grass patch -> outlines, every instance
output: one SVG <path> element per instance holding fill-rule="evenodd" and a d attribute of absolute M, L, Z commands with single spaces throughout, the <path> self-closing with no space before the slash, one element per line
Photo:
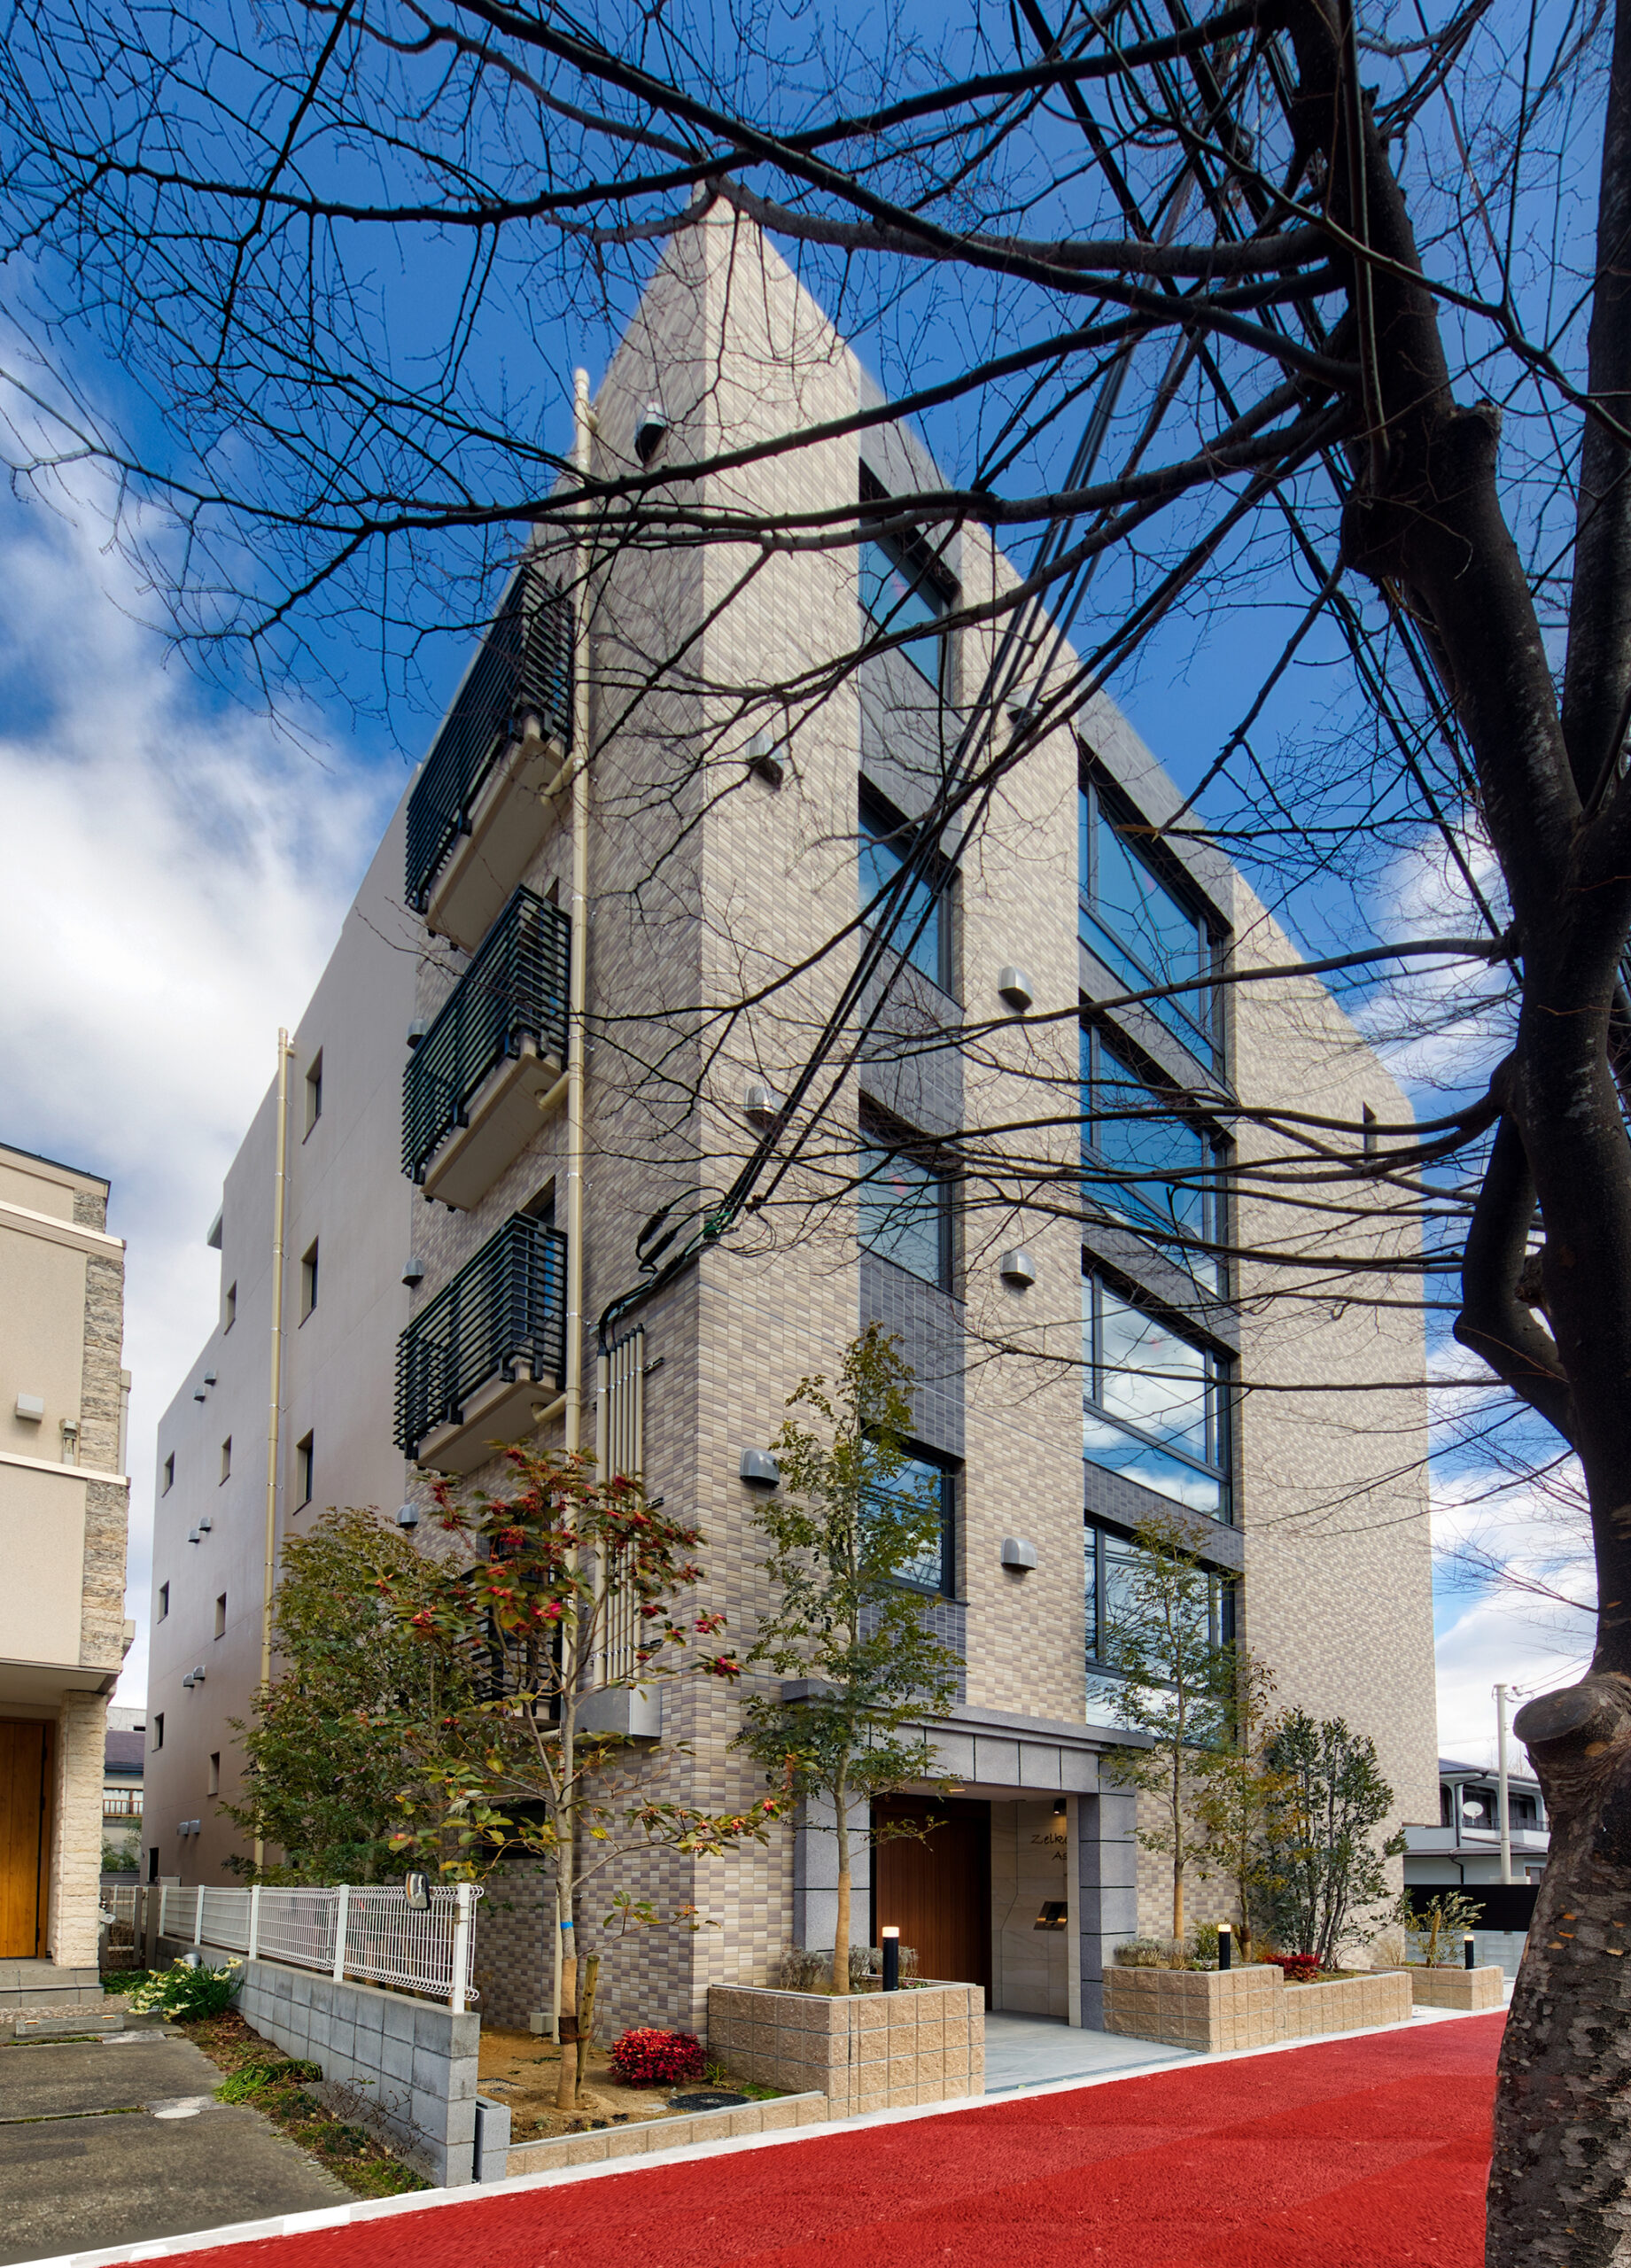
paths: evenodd
<path fill-rule="evenodd" d="M 223 2101 L 244 2103 L 266 2116 L 286 2136 L 360 2197 L 381 2197 L 428 2189 L 431 2185 L 400 2161 L 369 2130 L 330 2115 L 305 2093 L 305 2084 L 322 2076 L 319 2064 L 288 2057 L 253 2031 L 234 2010 L 222 2015 L 183 2020 L 177 2026 L 225 2075 L 216 2096 Z"/>

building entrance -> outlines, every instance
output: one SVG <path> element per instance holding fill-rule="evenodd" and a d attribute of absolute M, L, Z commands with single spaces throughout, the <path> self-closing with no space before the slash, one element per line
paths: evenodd
<path fill-rule="evenodd" d="M 49 1845 L 49 1783 L 50 1727 L 43 1722 L 0 1720 L 0 1960 L 30 1960 L 41 1957 L 44 1877 Z"/>
<path fill-rule="evenodd" d="M 899 1796 L 880 1799 L 873 1807 L 874 1826 L 895 1821 L 922 1826 L 932 1819 L 940 1821 L 927 1837 L 897 1836 L 875 1845 L 872 1855 L 873 1895 L 872 1940 L 876 1945 L 882 1926 L 898 1926 L 903 1944 L 917 1949 L 920 1975 L 945 1981 L 980 1984 L 990 2006 L 991 1977 L 990 1806 L 988 1802 Z"/>

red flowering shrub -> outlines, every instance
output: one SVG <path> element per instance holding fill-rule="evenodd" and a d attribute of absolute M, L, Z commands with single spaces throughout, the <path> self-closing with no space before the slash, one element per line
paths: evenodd
<path fill-rule="evenodd" d="M 696 2035 L 651 2028 L 627 2030 L 611 2047 L 610 2059 L 617 2078 L 625 2084 L 638 2086 L 663 2086 L 703 2078 L 706 2061 L 703 2046 Z"/>
<path fill-rule="evenodd" d="M 1319 1975 L 1319 1964 L 1314 1954 L 1298 1953 L 1294 1954 L 1272 1954 L 1267 1957 L 1272 1964 L 1279 1967 L 1287 1983 L 1298 1984 L 1315 1981 Z"/>

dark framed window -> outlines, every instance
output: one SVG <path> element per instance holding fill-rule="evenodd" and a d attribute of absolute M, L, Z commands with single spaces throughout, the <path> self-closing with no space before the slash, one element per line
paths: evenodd
<path fill-rule="evenodd" d="M 302 1508 L 312 1501 L 315 1485 L 315 1436 L 309 1433 L 296 1444 L 296 1476 L 297 1508 Z"/>
<path fill-rule="evenodd" d="M 1204 919 L 1130 837 L 1126 825 L 1107 808 L 1099 787 L 1091 783 L 1079 788 L 1079 930 L 1082 939 L 1134 991 L 1172 985 L 1187 988 L 1146 1005 L 1180 1041 L 1210 1064 L 1219 1054 L 1217 993 L 1197 981 L 1211 975 L 1217 947 Z"/>
<path fill-rule="evenodd" d="M 898 1569 L 896 1580 L 909 1588 L 938 1596 L 955 1596 L 956 1573 L 955 1546 L 956 1500 L 956 1473 L 937 1460 L 916 1451 L 906 1454 L 887 1492 L 896 1497 L 919 1497 L 938 1503 L 940 1516 L 939 1539 L 918 1560 Z M 869 1493 L 881 1500 L 885 1493 L 882 1488 Z"/>
<path fill-rule="evenodd" d="M 1163 1254 L 1209 1293 L 1223 1290 L 1222 1262 L 1207 1247 L 1219 1241 L 1221 1209 L 1218 1178 L 1223 1142 L 1200 1119 L 1182 1108 L 1182 1097 L 1138 1065 L 1130 1050 L 1118 1046 L 1097 1028 L 1084 1023 L 1081 1030 L 1082 1151 L 1085 1201 L 1090 1213 L 1099 1212 L 1157 1242 Z"/>
<path fill-rule="evenodd" d="M 1136 1304 L 1094 1271 L 1083 1277 L 1083 1458 L 1188 1509 L 1224 1521 L 1231 1518 L 1227 1448 L 1227 1394 L 1219 1358 L 1212 1349 L 1182 1331 L 1153 1308 Z"/>
<path fill-rule="evenodd" d="M 859 1152 L 858 1236 L 862 1247 L 943 1291 L 951 1291 L 952 1271 L 952 1178 L 928 1148 L 914 1143 L 910 1136 L 863 1127 Z"/>
<path fill-rule="evenodd" d="M 1113 1635 L 1131 1612 L 1140 1550 L 1132 1540 L 1091 1520 L 1084 1524 L 1085 1652 L 1089 1668 L 1099 1676 L 1112 1674 Z M 1215 1648 L 1232 1643 L 1236 1635 L 1237 1586 L 1233 1579 L 1217 1571 L 1208 1571 L 1208 1640 Z"/>
<path fill-rule="evenodd" d="M 936 858 L 933 865 L 912 879 L 889 932 L 889 942 L 944 992 L 952 991 L 949 889 L 944 862 Z M 914 848 L 915 830 L 871 792 L 863 793 L 858 805 L 858 906 L 863 915 L 892 883 Z M 868 918 L 878 927 L 884 909 L 879 908 Z"/>
<path fill-rule="evenodd" d="M 879 629 L 893 634 L 916 631 L 921 633 L 906 638 L 897 649 L 938 694 L 946 683 L 946 640 L 942 622 L 953 600 L 944 571 L 922 537 L 890 532 L 863 536 L 859 551 L 859 594 L 862 610 Z M 880 484 L 862 468 L 862 501 L 885 505 L 889 501 Z"/>

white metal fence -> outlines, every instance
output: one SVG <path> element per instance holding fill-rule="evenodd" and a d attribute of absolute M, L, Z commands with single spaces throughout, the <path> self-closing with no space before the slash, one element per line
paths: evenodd
<path fill-rule="evenodd" d="M 333 1888 L 280 1888 L 260 1885 L 247 1890 L 165 1886 L 159 1892 L 159 1935 L 192 1944 L 392 1988 L 433 1995 L 459 2013 L 479 1997 L 471 1982 L 474 1954 L 474 1903 L 485 1893 L 470 1884 L 431 1889 L 427 1907 L 410 1906 L 404 1888 L 347 1884 Z"/>

